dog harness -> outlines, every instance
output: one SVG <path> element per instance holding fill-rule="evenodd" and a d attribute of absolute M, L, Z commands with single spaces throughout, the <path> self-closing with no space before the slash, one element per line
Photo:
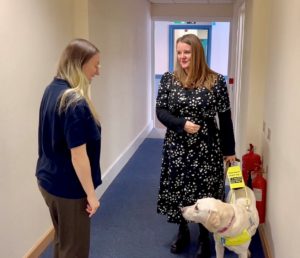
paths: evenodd
<path fill-rule="evenodd" d="M 222 237 L 217 234 L 217 238 L 221 243 L 224 246 L 237 246 L 245 243 L 246 242 L 251 240 L 251 236 L 248 230 L 249 229 L 244 229 L 239 235 L 231 237 Z M 244 187 L 247 203 L 245 208 L 248 212 L 251 202 L 248 196 L 246 188 Z M 230 228 L 231 225 L 235 216 L 234 215 L 229 224 L 229 225 L 220 231 L 217 232 L 219 233 L 223 233 Z M 235 199 L 232 194 L 230 197 L 230 202 L 232 205 L 235 201 Z M 250 217 L 250 225 L 252 224 L 251 219 Z M 234 190 L 235 189 L 231 190 L 234 191 Z"/>
<path fill-rule="evenodd" d="M 228 167 L 227 174 L 229 181 L 231 190 L 234 191 L 237 189 L 244 189 L 245 191 L 245 197 L 247 202 L 245 206 L 246 209 L 249 213 L 250 209 L 251 201 L 248 197 L 248 195 L 244 182 L 240 167 L 238 166 L 231 166 L 233 167 Z M 223 246 L 237 246 L 245 243 L 251 240 L 251 236 L 248 230 L 249 229 L 244 229 L 239 235 L 231 237 L 222 237 L 217 234 L 219 233 L 223 233 L 227 231 L 231 226 L 233 222 L 235 216 L 234 215 L 228 225 L 224 228 L 218 231 L 216 235 L 218 241 L 220 241 Z M 232 194 L 230 197 L 230 202 L 232 205 L 235 201 L 235 199 L 233 195 Z M 252 220 L 251 215 L 249 218 L 250 222 L 250 226 L 254 224 Z"/>
<path fill-rule="evenodd" d="M 218 240 L 220 241 L 223 246 L 237 246 L 245 243 L 246 242 L 251 240 L 251 236 L 248 231 L 247 229 L 244 229 L 241 234 L 238 235 L 233 237 L 221 237 L 217 235 Z"/>
<path fill-rule="evenodd" d="M 245 195 L 247 202 L 245 206 L 246 210 L 249 211 L 251 203 L 250 199 L 248 198 L 248 194 L 244 183 L 240 168 L 239 166 L 235 166 L 228 169 L 228 174 L 230 185 L 230 186 L 233 192 L 236 189 L 244 189 L 245 191 Z M 222 237 L 217 234 L 217 238 L 221 243 L 224 246 L 237 246 L 245 243 L 246 242 L 251 240 L 251 236 L 248 230 L 249 229 L 244 229 L 239 235 L 231 237 Z M 229 226 L 231 226 L 235 216 L 233 216 L 228 226 L 218 231 L 217 233 L 223 233 L 231 227 Z M 232 205 L 235 201 L 235 199 L 233 195 L 232 194 L 230 197 L 230 202 Z M 250 220 L 250 225 L 252 224 L 251 222 L 251 218 L 249 218 Z"/>

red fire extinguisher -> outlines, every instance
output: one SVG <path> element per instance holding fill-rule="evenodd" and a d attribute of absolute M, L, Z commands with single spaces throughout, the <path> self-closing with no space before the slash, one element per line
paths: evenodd
<path fill-rule="evenodd" d="M 266 197 L 267 183 L 265 178 L 263 177 L 262 172 L 263 172 L 262 168 L 260 168 L 255 171 L 256 175 L 252 182 L 253 191 L 255 195 L 256 199 L 256 205 L 259 215 L 259 221 L 260 223 L 264 223 L 265 221 L 266 201 Z"/>
<path fill-rule="evenodd" d="M 249 151 L 248 153 L 242 156 L 242 168 L 243 178 L 245 183 L 248 182 L 248 178 L 249 174 L 250 173 L 255 170 L 261 166 L 261 158 L 259 154 L 254 153 L 254 147 L 251 143 L 248 151 Z"/>

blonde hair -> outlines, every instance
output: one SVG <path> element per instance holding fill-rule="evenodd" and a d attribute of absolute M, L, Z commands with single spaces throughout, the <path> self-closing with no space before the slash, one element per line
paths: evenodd
<path fill-rule="evenodd" d="M 176 42 L 176 47 L 179 42 L 187 44 L 191 46 L 191 57 L 190 66 L 187 74 L 184 69 L 180 66 L 178 59 L 177 58 L 174 74 L 176 79 L 180 81 L 183 87 L 194 88 L 204 87 L 210 90 L 214 85 L 217 78 L 217 73 L 210 69 L 207 64 L 205 58 L 204 50 L 202 44 L 200 40 L 196 35 L 192 34 L 186 34 L 178 38 Z"/>
<path fill-rule="evenodd" d="M 94 106 L 89 96 L 89 91 L 90 83 L 82 69 L 84 64 L 88 62 L 91 58 L 99 52 L 98 48 L 88 41 L 84 39 L 73 39 L 67 46 L 63 52 L 60 59 L 57 71 L 57 77 L 65 80 L 69 83 L 71 88 L 66 90 L 62 95 L 60 100 L 59 107 L 59 111 L 60 113 L 64 111 L 70 107 L 76 105 L 77 102 L 83 98 L 85 99 L 96 122 L 98 122 L 98 116 Z"/>

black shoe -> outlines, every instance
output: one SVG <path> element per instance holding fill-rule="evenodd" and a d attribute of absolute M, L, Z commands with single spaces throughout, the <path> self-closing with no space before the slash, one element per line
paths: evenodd
<path fill-rule="evenodd" d="M 210 258 L 211 256 L 210 246 L 210 242 L 209 238 L 205 238 L 207 239 L 200 239 L 199 242 L 198 248 L 195 258 Z"/>
<path fill-rule="evenodd" d="M 176 253 L 174 254 L 180 253 L 189 245 L 190 241 L 190 233 L 188 228 L 187 226 L 184 230 L 180 229 L 178 235 L 177 234 L 177 239 L 173 242 L 170 249 L 171 253 Z"/>

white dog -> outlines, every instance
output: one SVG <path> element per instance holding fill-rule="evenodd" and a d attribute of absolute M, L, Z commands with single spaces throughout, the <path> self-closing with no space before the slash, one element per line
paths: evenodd
<path fill-rule="evenodd" d="M 224 246 L 230 250 L 238 254 L 240 258 L 245 258 L 250 257 L 250 253 L 248 249 L 251 241 L 251 238 L 255 233 L 259 223 L 258 212 L 256 208 L 256 200 L 253 192 L 250 188 L 246 187 L 235 190 L 231 190 L 228 195 L 227 200 L 227 204 L 221 201 L 213 198 L 206 198 L 200 199 L 193 205 L 182 208 L 182 213 L 184 218 L 189 221 L 203 224 L 208 230 L 214 234 L 216 254 L 216 258 L 224 258 Z"/>

